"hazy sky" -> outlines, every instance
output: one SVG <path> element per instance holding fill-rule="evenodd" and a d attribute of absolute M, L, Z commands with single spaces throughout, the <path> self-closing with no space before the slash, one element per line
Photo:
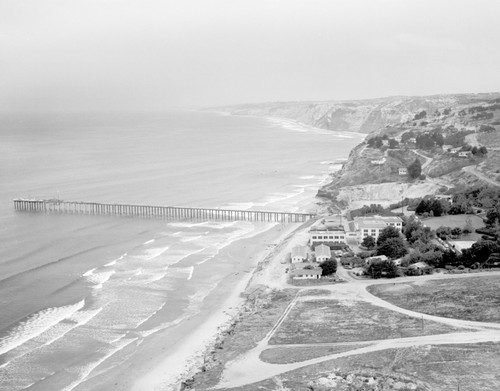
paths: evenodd
<path fill-rule="evenodd" d="M 72 110 L 159 109 L 171 106 L 199 106 L 269 101 L 354 99 L 395 95 L 420 95 L 461 92 L 488 92 L 500 90 L 500 1 L 496 0 L 384 0 L 178 0 L 0 0 L 0 111 L 23 110 Z"/>

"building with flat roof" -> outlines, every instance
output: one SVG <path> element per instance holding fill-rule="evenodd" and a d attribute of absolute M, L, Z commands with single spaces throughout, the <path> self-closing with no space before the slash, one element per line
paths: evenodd
<path fill-rule="evenodd" d="M 367 236 L 371 236 L 377 239 L 381 231 L 388 226 L 394 227 L 397 231 L 402 232 L 402 227 L 403 221 L 400 217 L 396 216 L 380 216 L 360 216 L 354 218 L 354 223 L 359 233 L 359 236 L 361 239 Z"/>
<path fill-rule="evenodd" d="M 311 247 L 319 243 L 346 244 L 346 232 L 342 226 L 331 226 L 327 227 L 323 226 L 311 228 L 310 233 L 310 241 Z"/>
<path fill-rule="evenodd" d="M 291 274 L 293 279 L 320 279 L 322 274 L 322 269 L 320 268 L 308 269 L 304 269 L 298 268 L 300 269 L 295 269 L 291 271 Z"/>

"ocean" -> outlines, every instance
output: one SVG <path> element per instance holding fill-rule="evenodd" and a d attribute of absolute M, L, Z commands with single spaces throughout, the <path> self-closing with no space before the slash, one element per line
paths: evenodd
<path fill-rule="evenodd" d="M 13 114 L 0 117 L 0 390 L 96 390 L 94 379 L 127 362 L 142 344 L 157 333 L 180 327 L 189 319 L 202 312 L 206 302 L 221 294 L 221 282 L 229 275 L 252 271 L 253 264 L 222 252 L 229 245 L 247 240 L 276 227 L 277 223 L 234 221 L 168 221 L 156 219 L 79 215 L 15 213 L 12 202 L 14 198 L 55 198 L 74 201 L 285 211 L 314 211 L 314 197 L 318 188 L 361 139 L 362 135 L 312 129 L 288 121 L 181 110 L 162 113 L 38 114 Z"/>

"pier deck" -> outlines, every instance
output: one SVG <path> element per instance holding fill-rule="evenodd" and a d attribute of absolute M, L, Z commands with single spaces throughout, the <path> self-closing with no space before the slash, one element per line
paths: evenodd
<path fill-rule="evenodd" d="M 176 220 L 225 220 L 234 221 L 239 220 L 290 223 L 304 222 L 315 217 L 315 214 L 282 212 L 204 208 L 139 205 L 106 203 L 84 202 L 65 201 L 56 199 L 42 200 L 32 199 L 14 199 L 14 207 L 16 211 L 25 212 L 66 213 L 77 214 L 122 216 L 141 217 L 162 218 Z"/>

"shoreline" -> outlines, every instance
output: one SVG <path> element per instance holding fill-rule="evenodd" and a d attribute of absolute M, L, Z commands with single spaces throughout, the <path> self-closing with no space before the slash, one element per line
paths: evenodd
<path fill-rule="evenodd" d="M 184 321 L 152 336 L 143 342 L 136 352 L 125 363 L 109 370 L 90 383 L 92 389 L 112 388 L 121 390 L 144 391 L 155 390 L 168 391 L 177 391 L 183 389 L 185 384 L 204 368 L 212 353 L 243 314 L 248 306 L 248 292 L 255 287 L 266 283 L 276 277 L 276 270 L 274 276 L 263 275 L 269 272 L 269 267 L 298 237 L 303 238 L 299 233 L 316 220 L 310 220 L 304 224 L 278 225 L 251 237 L 238 240 L 221 249 L 218 257 L 228 257 L 233 253 L 242 252 L 241 257 L 246 259 L 247 264 L 251 263 L 250 270 L 245 270 L 246 275 L 242 278 L 236 278 L 238 273 L 228 276 L 220 281 L 214 294 L 210 294 L 203 303 L 204 308 L 200 312 Z M 311 199 L 299 199 L 296 204 L 306 211 L 317 210 L 318 214 L 325 213 L 329 202 L 314 195 Z M 330 179 L 333 172 L 327 172 L 317 186 L 316 192 Z M 286 281 L 286 276 L 281 269 L 280 275 L 284 281 L 271 283 L 272 289 Z M 308 131 L 312 129 L 299 123 L 294 123 Z M 318 129 L 322 132 L 330 132 L 323 129 Z"/>

